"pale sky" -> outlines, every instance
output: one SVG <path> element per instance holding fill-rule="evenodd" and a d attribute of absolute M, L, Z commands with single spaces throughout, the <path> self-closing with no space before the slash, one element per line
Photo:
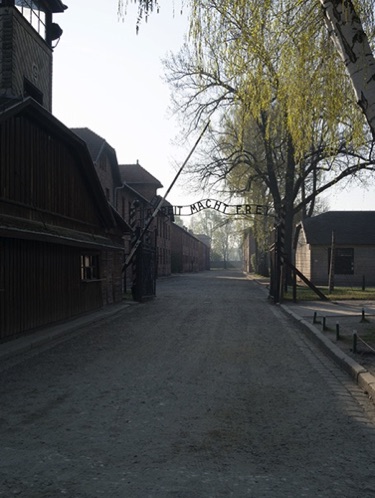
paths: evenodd
<path fill-rule="evenodd" d="M 170 100 L 168 85 L 161 80 L 164 74 L 161 60 L 171 51 L 177 52 L 182 45 L 188 29 L 187 15 L 181 16 L 179 10 L 182 2 L 178 0 L 163 3 L 168 6 L 158 14 L 153 14 L 146 25 L 143 21 L 138 36 L 135 29 L 137 8 L 135 4 L 129 2 L 128 13 L 123 22 L 117 18 L 117 0 L 65 0 L 69 8 L 62 14 L 55 15 L 54 20 L 63 28 L 63 36 L 54 51 L 54 73 L 53 114 L 68 127 L 87 127 L 105 139 L 116 150 L 118 163 L 134 163 L 137 159 L 143 167 L 161 181 L 165 188 L 157 193 L 162 195 L 169 186 L 198 135 L 192 138 L 192 142 L 183 148 L 171 145 L 178 133 L 178 123 L 168 112 Z M 375 210 L 375 197 L 373 189 L 366 190 L 350 188 L 343 192 L 337 189 L 326 196 L 331 210 Z M 199 200 L 199 194 L 190 194 L 187 179 L 181 176 L 167 199 L 173 204 L 186 204 Z"/>
<path fill-rule="evenodd" d="M 162 194 L 169 186 L 187 155 L 191 144 L 186 144 L 185 148 L 171 145 L 178 133 L 178 124 L 168 110 L 170 99 L 168 85 L 162 81 L 164 73 L 161 61 L 171 51 L 177 51 L 182 45 L 188 29 L 187 15 L 181 17 L 177 0 L 175 14 L 172 1 L 169 8 L 152 16 L 147 23 L 143 22 L 137 36 L 136 31 L 136 4 L 130 4 L 123 22 L 117 18 L 117 0 L 67 0 L 68 8 L 63 14 L 55 15 L 54 20 L 63 28 L 63 35 L 54 51 L 53 100 L 53 114 L 68 127 L 87 127 L 105 139 L 116 150 L 118 163 L 135 163 L 137 159 L 143 167 L 161 181 L 165 188 L 157 193 Z M 181 177 L 167 199 L 181 204 L 181 197 L 186 191 L 186 178 Z"/>

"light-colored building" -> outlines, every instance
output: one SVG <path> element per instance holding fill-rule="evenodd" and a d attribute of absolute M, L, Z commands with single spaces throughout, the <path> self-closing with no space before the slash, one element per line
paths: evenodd
<path fill-rule="evenodd" d="M 314 285 L 328 285 L 328 281 L 331 255 L 332 237 L 334 233 L 334 275 L 335 285 L 350 286 L 361 286 L 364 281 L 366 285 L 375 285 L 375 211 L 331 211 L 304 220 L 297 227 L 298 232 L 295 256 L 295 265 Z"/>

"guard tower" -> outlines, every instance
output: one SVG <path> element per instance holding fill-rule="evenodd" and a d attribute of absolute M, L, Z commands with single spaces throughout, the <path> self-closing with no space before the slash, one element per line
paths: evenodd
<path fill-rule="evenodd" d="M 52 59 L 53 49 L 62 34 L 62 30 L 59 25 L 53 22 L 53 14 L 63 12 L 67 7 L 59 0 L 0 0 L 0 107 L 20 100 L 27 96 L 31 96 L 51 113 L 52 109 Z"/>

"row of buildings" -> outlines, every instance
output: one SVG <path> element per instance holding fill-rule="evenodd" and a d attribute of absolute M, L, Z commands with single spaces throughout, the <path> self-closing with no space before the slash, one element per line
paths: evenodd
<path fill-rule="evenodd" d="M 34 329 L 121 301 L 125 292 L 132 291 L 136 300 L 155 295 L 155 278 L 176 272 L 205 270 L 209 268 L 209 239 L 197 237 L 175 224 L 168 210 L 163 210 L 153 217 L 147 231 L 143 231 L 160 198 L 156 191 L 163 186 L 139 164 L 119 165 L 113 148 L 102 138 L 87 128 L 69 129 L 52 115 L 52 65 L 53 43 L 63 33 L 52 17 L 67 8 L 60 0 L 1 0 L 0 5 L 0 341 L 7 340 Z M 144 236 L 133 261 L 126 261 L 138 234 Z"/>

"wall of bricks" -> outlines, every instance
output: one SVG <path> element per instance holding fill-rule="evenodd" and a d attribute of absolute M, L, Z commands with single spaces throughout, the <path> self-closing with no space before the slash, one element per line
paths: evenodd
<path fill-rule="evenodd" d="M 17 9 L 10 7 L 5 8 L 0 8 L 0 97 L 5 98 L 21 98 L 24 94 L 24 78 L 31 82 L 43 95 L 43 105 L 47 110 L 51 111 L 52 107 L 52 51 L 47 44 L 27 21 Z"/>

